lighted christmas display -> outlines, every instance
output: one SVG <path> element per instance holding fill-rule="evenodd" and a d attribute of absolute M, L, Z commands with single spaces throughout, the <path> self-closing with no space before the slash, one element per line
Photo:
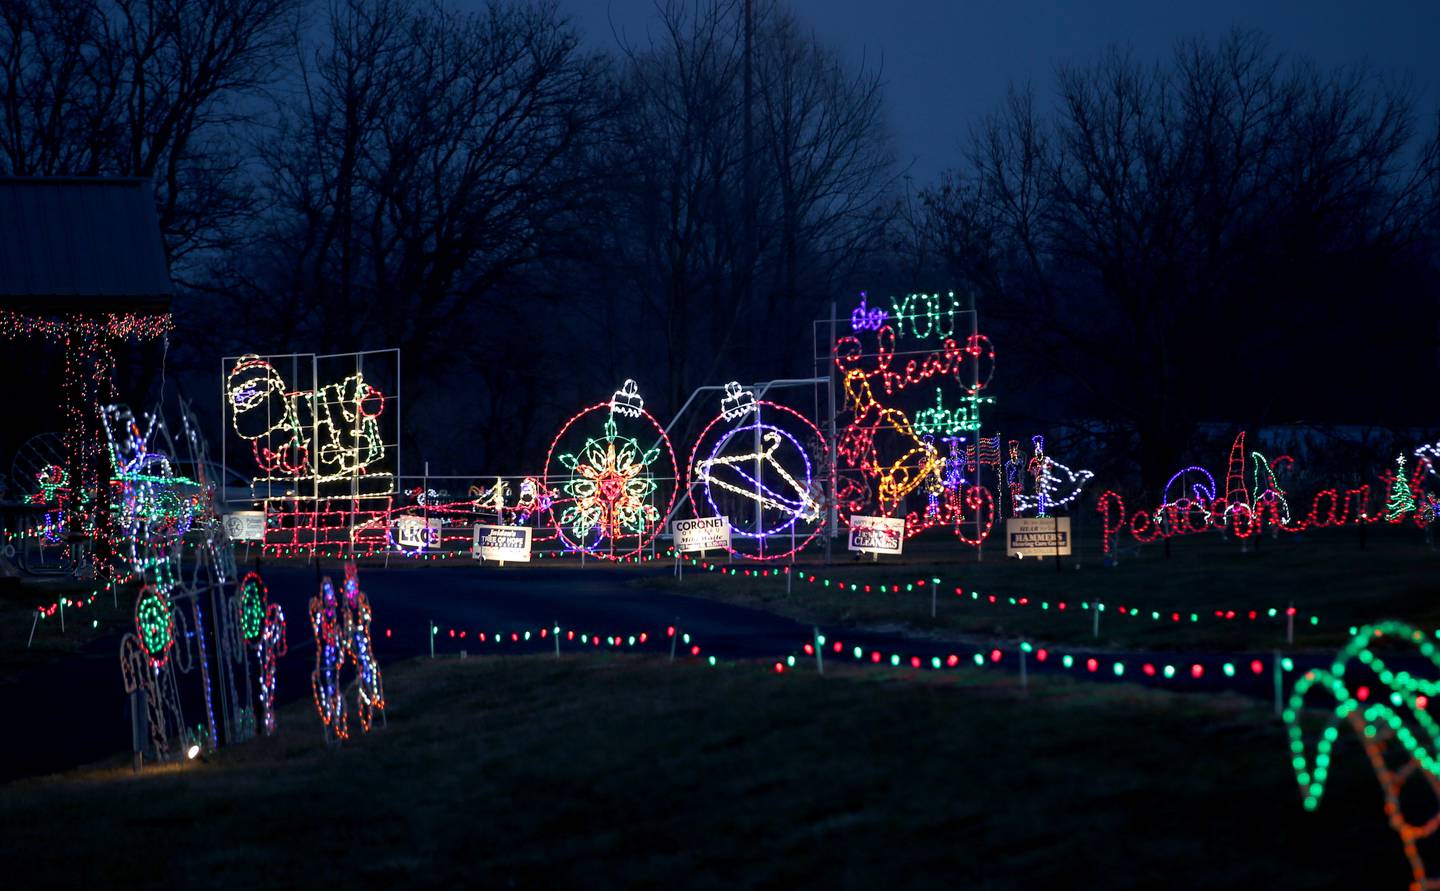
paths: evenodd
<path fill-rule="evenodd" d="M 175 744 L 186 724 L 181 713 L 180 676 L 198 679 L 203 710 L 199 739 L 202 748 L 243 740 L 253 733 L 254 722 L 248 668 L 241 642 L 245 620 L 244 591 L 237 590 L 233 552 L 214 502 L 214 485 L 207 480 L 208 454 L 193 417 L 181 406 L 179 435 L 173 435 L 160 410 L 138 416 L 122 405 L 107 405 L 100 411 L 109 461 L 108 528 L 114 531 L 106 549 L 113 559 L 110 572 L 141 581 L 134 608 L 135 632 L 121 641 L 121 663 L 128 689 L 143 691 L 155 715 L 151 723 L 151 754 L 158 758 L 176 757 Z M 197 479 L 178 473 L 181 466 L 196 469 Z M 143 654 L 146 665 L 137 665 L 137 654 Z"/>
<path fill-rule="evenodd" d="M 262 726 L 267 735 L 273 734 L 276 726 L 274 703 L 276 688 L 276 660 L 287 652 L 286 629 L 283 610 L 280 605 L 268 602 L 268 588 L 257 573 L 246 574 L 239 587 L 240 629 L 246 643 L 254 648 L 259 669 L 258 683 Z"/>
<path fill-rule="evenodd" d="M 678 472 L 672 446 L 662 427 L 645 409 L 635 381 L 627 380 L 608 402 L 590 406 L 567 421 L 550 445 L 542 487 L 557 492 L 550 510 L 559 536 L 567 547 L 610 559 L 638 555 L 653 541 L 673 503 Z M 583 434 L 599 420 L 599 436 Z"/>
<path fill-rule="evenodd" d="M 1390 488 L 1388 501 L 1385 508 L 1385 519 L 1392 522 L 1398 520 L 1416 509 L 1416 504 L 1410 483 L 1405 477 L 1405 460 L 1403 454 L 1397 456 L 1393 482 Z"/>
<path fill-rule="evenodd" d="M 998 441 L 992 437 L 983 462 L 977 459 L 982 442 L 980 407 L 994 402 L 981 394 L 994 375 L 994 350 L 985 336 L 972 332 L 962 343 L 955 338 L 957 315 L 974 315 L 962 309 L 953 294 L 912 294 L 892 300 L 891 310 L 880 317 L 864 306 L 851 315 L 853 334 L 837 340 L 833 359 L 840 376 L 848 419 L 835 448 L 844 472 L 837 481 L 837 502 L 843 517 L 850 514 L 905 515 L 907 536 L 944 524 L 966 543 L 982 543 L 996 519 L 995 496 L 980 481 L 981 464 L 998 473 Z M 909 411 L 895 404 L 909 387 L 928 382 L 934 389 L 934 401 Z M 920 341 L 914 349 L 900 349 L 902 341 Z M 909 506 L 909 501 L 923 497 L 923 505 Z"/>
<path fill-rule="evenodd" d="M 357 372 L 336 383 L 322 385 L 314 390 L 292 390 L 271 362 L 253 354 L 238 360 L 229 372 L 226 382 L 227 416 L 236 435 L 250 443 L 256 467 L 261 471 L 254 481 L 293 488 L 303 483 L 352 482 L 360 486 L 360 494 L 378 494 L 392 491 L 392 475 L 375 467 L 385 456 L 385 446 L 378 419 L 385 410 L 386 398 Z"/>
<path fill-rule="evenodd" d="M 818 427 L 792 408 L 755 398 L 753 393 L 731 382 L 721 402 L 721 413 L 701 430 L 687 463 L 687 487 L 698 515 L 729 517 L 733 553 L 759 559 L 776 559 L 790 556 L 810 543 L 821 530 L 823 485 L 820 469 L 828 466 L 828 448 Z M 812 455 L 808 443 L 816 443 L 821 453 Z"/>
<path fill-rule="evenodd" d="M 1432 471 L 1425 445 L 1415 451 L 1419 465 L 1407 480 L 1403 468 L 1403 455 L 1397 462 L 1398 468 L 1379 477 L 1383 489 L 1363 483 L 1345 488 L 1324 488 L 1312 493 L 1308 512 L 1302 517 L 1291 504 L 1292 497 L 1280 483 L 1281 475 L 1295 472 L 1298 461 L 1286 454 L 1271 460 L 1253 450 L 1245 462 L 1245 431 L 1239 432 L 1231 447 L 1223 497 L 1212 474 L 1203 467 L 1190 466 L 1171 477 L 1157 510 L 1129 512 L 1122 496 L 1113 490 L 1101 494 L 1096 506 L 1103 519 L 1103 545 L 1107 554 L 1113 548 L 1117 535 L 1128 534 L 1140 543 L 1215 530 L 1245 540 L 1268 528 L 1277 533 L 1300 533 L 1313 528 L 1369 525 L 1380 522 L 1400 523 L 1407 515 L 1420 527 L 1428 526 L 1434 511 L 1426 509 L 1434 497 L 1423 488 Z M 1388 493 L 1386 505 L 1372 503 L 1377 491 Z"/>
<path fill-rule="evenodd" d="M 356 712 L 364 732 L 371 730 L 374 712 L 384 713 L 385 704 L 381 674 L 375 658 L 371 636 L 372 611 L 368 599 L 359 588 L 354 562 L 347 562 L 342 594 L 337 596 L 329 576 L 322 579 L 319 592 L 310 601 L 308 611 L 316 647 L 315 662 L 311 677 L 313 699 L 328 740 L 340 741 L 349 738 L 349 728 L 342 676 L 347 663 L 354 665 L 356 696 Z"/>
<path fill-rule="evenodd" d="M 174 328 L 170 313 L 145 314 L 125 313 L 68 314 L 54 317 L 25 315 L 0 308 L 0 335 L 13 339 L 34 335 L 64 346 L 64 408 L 66 416 L 64 484 L 69 487 L 68 497 L 61 511 L 66 518 L 58 523 L 98 538 L 102 546 L 112 537 L 103 489 L 106 485 L 105 423 L 101 415 L 101 405 L 115 398 L 113 379 L 115 347 L 127 341 L 165 339 Z M 109 556 L 101 552 L 102 570 Z"/>
<path fill-rule="evenodd" d="M 1015 495 L 1015 507 L 1018 514 L 1034 509 L 1036 517 L 1049 517 L 1054 510 L 1065 507 L 1075 501 L 1080 495 L 1085 483 L 1094 476 L 1090 470 L 1075 471 L 1045 454 L 1043 436 L 1037 435 L 1032 438 L 1032 455 L 1025 471 L 1034 480 L 1032 493 Z"/>

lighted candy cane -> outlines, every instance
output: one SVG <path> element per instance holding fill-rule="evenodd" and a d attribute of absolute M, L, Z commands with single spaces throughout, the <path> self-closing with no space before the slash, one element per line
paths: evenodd
<path fill-rule="evenodd" d="M 1291 763 L 1305 810 L 1317 810 L 1327 787 L 1332 751 L 1344 722 L 1350 725 L 1364 747 L 1386 800 L 1385 811 L 1391 825 L 1398 834 L 1411 868 L 1413 889 L 1440 889 L 1440 879 L 1429 873 L 1417 842 L 1433 837 L 1440 829 L 1440 814 L 1431 803 L 1432 815 L 1422 823 L 1411 823 L 1400 802 L 1411 779 L 1421 780 L 1432 803 L 1440 794 L 1440 725 L 1428 714 L 1427 706 L 1440 692 L 1440 680 L 1418 677 L 1409 670 L 1391 670 L 1377 653 L 1376 645 L 1388 641 L 1407 647 L 1433 670 L 1440 670 L 1440 655 L 1427 634 L 1401 622 L 1384 622 L 1360 628 L 1327 669 L 1308 670 L 1296 683 L 1282 716 L 1290 737 Z M 1326 711 L 1323 727 L 1314 742 L 1305 733 L 1306 700 L 1312 691 L 1325 699 Z"/>

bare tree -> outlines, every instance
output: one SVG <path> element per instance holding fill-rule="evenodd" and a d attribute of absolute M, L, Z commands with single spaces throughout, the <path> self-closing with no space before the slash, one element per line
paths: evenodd
<path fill-rule="evenodd" d="M 343 349 L 374 340 L 438 360 L 409 366 L 407 377 L 417 385 L 465 374 L 467 396 L 480 402 L 469 415 L 477 437 L 491 436 L 490 457 L 518 433 L 516 413 L 534 410 L 521 386 L 538 387 L 534 377 L 506 376 L 524 361 L 544 323 L 543 294 L 529 289 L 527 271 L 551 254 L 596 192 L 586 156 L 605 133 L 601 124 L 614 111 L 614 93 L 602 60 L 580 52 L 578 38 L 560 17 L 554 3 L 491 2 L 475 14 L 400 0 L 347 0 L 333 6 L 321 41 L 302 66 L 303 89 L 261 149 L 268 170 L 263 198 L 273 204 L 259 249 L 235 258 L 225 273 L 225 287 L 254 313 L 290 320 L 312 343 Z M 407 428 L 419 430 L 426 414 L 406 411 Z"/>
<path fill-rule="evenodd" d="M 666 354 L 668 399 L 677 406 L 697 383 L 713 382 L 722 367 L 747 367 L 757 376 L 802 366 L 805 358 L 786 345 L 789 361 L 776 361 L 773 347 L 785 337 L 791 344 L 866 252 L 878 247 L 882 227 L 893 211 L 894 166 L 883 121 L 879 71 L 847 65 L 814 38 L 804 35 L 793 17 L 778 4 L 671 0 L 658 7 L 660 26 L 646 45 L 626 48 L 624 81 L 630 99 L 618 159 L 626 181 L 616 213 L 635 237 L 621 247 L 647 313 L 660 317 Z"/>
<path fill-rule="evenodd" d="M 1010 323 L 1015 345 L 1051 378 L 1049 389 L 1083 412 L 1120 421 L 1124 435 L 1139 435 L 1144 477 L 1153 483 L 1173 469 L 1198 419 L 1228 415 L 1238 422 L 1263 421 L 1279 408 L 1275 393 L 1304 405 L 1304 381 L 1322 368 L 1304 359 L 1273 362 L 1276 340 L 1320 339 L 1345 323 L 1341 305 L 1361 295 L 1377 274 L 1402 274 L 1396 264 L 1434 220 L 1435 143 L 1425 142 L 1413 164 L 1414 116 L 1408 94 L 1361 71 L 1323 71 L 1275 56 L 1257 34 L 1236 32 L 1214 47 L 1198 41 L 1180 42 L 1169 65 L 1144 65 L 1127 52 L 1111 50 L 1095 65 L 1065 68 L 1058 75 L 1058 109 L 1048 118 L 1038 112 L 1031 92 L 1015 92 L 973 139 L 963 167 L 926 194 L 925 231 L 939 234 L 934 250 L 954 272 L 987 296 L 986 309 Z"/>
<path fill-rule="evenodd" d="M 16 175 L 117 175 L 151 177 L 172 268 L 182 278 L 189 269 L 184 260 L 227 244 L 246 207 L 244 160 L 234 151 L 259 91 L 278 77 L 283 50 L 293 34 L 297 0 L 231 0 L 201 3 L 169 0 L 0 0 L 0 172 Z"/>

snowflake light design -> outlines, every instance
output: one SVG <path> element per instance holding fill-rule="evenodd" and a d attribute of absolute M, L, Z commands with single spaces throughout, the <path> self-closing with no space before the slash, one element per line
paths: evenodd
<path fill-rule="evenodd" d="M 546 475 L 534 484 L 534 506 L 550 513 L 558 537 L 567 548 L 607 559 L 630 559 L 651 545 L 674 503 L 678 468 L 669 438 L 658 422 L 645 410 L 635 384 L 630 381 L 610 400 L 587 407 L 570 418 L 555 436 L 545 459 Z M 581 433 L 600 418 L 604 419 L 600 436 Z"/>
<path fill-rule="evenodd" d="M 561 489 L 574 501 L 562 513 L 561 521 L 581 540 L 587 539 L 597 529 L 601 538 L 616 539 L 626 534 L 641 535 L 659 519 L 659 511 L 649 500 L 659 487 L 650 472 L 650 466 L 659 456 L 659 445 L 645 451 L 633 437 L 619 436 L 614 416 L 605 421 L 603 439 L 588 439 L 578 455 L 562 454 L 558 460 L 575 474 Z"/>

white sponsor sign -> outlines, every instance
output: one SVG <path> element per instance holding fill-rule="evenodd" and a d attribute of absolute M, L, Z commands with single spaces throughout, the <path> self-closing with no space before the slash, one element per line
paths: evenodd
<path fill-rule="evenodd" d="M 476 524 L 474 528 L 472 555 L 478 559 L 505 562 L 529 562 L 531 558 L 531 528 L 522 526 L 497 526 Z"/>
<path fill-rule="evenodd" d="M 672 521 L 672 530 L 676 550 L 680 552 L 702 551 L 714 549 L 728 550 L 731 546 L 730 525 L 726 516 L 718 516 L 690 519 Z"/>
<path fill-rule="evenodd" d="M 395 525 L 395 541 L 398 547 L 420 550 L 438 548 L 441 542 L 442 519 L 438 518 L 428 518 L 407 515 L 396 518 Z"/>
<path fill-rule="evenodd" d="M 1069 517 L 1053 518 L 1016 518 L 1006 520 L 1007 544 L 1007 557 L 1024 557 L 1067 556 L 1071 554 L 1071 522 Z"/>
<path fill-rule="evenodd" d="M 233 541 L 241 541 L 254 542 L 263 541 L 266 524 L 266 515 L 264 511 L 236 511 L 224 515 L 223 520 L 228 537 Z"/>
<path fill-rule="evenodd" d="M 905 521 L 899 518 L 877 517 L 853 515 L 849 518 L 849 551 L 898 555 L 902 553 L 905 536 Z"/>

